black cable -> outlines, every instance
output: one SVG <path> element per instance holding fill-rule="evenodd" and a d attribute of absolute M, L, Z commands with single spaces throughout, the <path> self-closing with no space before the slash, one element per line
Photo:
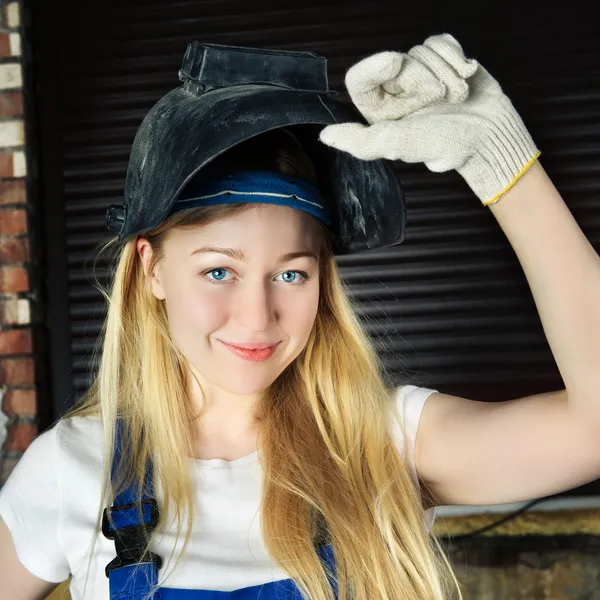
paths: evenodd
<path fill-rule="evenodd" d="M 528 510 L 535 505 L 540 503 L 547 499 L 546 497 L 531 500 L 519 509 L 507 515 L 496 521 L 481 528 L 463 534 L 444 536 L 443 537 L 451 542 L 460 541 L 474 537 L 493 529 L 515 518 Z"/>

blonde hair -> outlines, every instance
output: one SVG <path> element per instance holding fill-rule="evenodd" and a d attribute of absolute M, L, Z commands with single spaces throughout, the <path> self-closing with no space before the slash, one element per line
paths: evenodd
<path fill-rule="evenodd" d="M 407 435 L 402 453 L 389 427 L 390 414 L 394 414 L 393 395 L 384 383 L 382 365 L 348 300 L 334 258 L 328 231 L 319 224 L 324 235 L 320 256 L 320 296 L 317 316 L 305 348 L 264 393 L 258 409 L 263 473 L 261 520 L 264 542 L 272 558 L 289 574 L 305 597 L 311 600 L 333 600 L 333 591 L 314 544 L 318 532 L 325 528 L 335 556 L 339 600 L 443 600 L 456 590 L 461 598 L 459 585 L 436 537 L 426 531 L 423 504 L 407 463 Z M 165 307 L 151 292 L 133 238 L 120 249 L 110 293 L 105 292 L 108 307 L 98 373 L 83 401 L 62 418 L 100 416 L 104 430 L 104 466 L 101 503 L 93 543 L 99 533 L 103 506 L 111 506 L 119 491 L 132 484 L 141 493 L 147 460 L 153 460 L 155 488 L 160 487 L 158 532 L 165 526 L 167 513 L 173 511 L 178 541 L 185 527 L 185 540 L 174 569 L 188 546 L 194 515 L 194 492 L 187 465 L 188 457 L 193 456 L 190 421 L 197 417 L 189 400 L 189 374 L 185 360 L 171 339 Z M 247 209 L 248 205 L 236 204 L 186 210 L 175 214 L 145 236 L 152 243 L 156 262 L 162 257 L 164 242 L 170 229 L 210 223 Z M 121 465 L 117 485 L 111 485 L 112 453 L 117 417 L 124 417 L 123 439 L 129 450 L 128 461 Z M 276 167 L 284 171 L 293 162 L 276 162 Z M 117 245 L 113 239 L 104 249 Z"/>

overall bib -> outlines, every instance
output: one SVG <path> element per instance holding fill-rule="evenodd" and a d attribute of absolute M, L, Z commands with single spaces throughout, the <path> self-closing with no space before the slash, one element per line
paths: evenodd
<path fill-rule="evenodd" d="M 131 487 L 118 494 L 111 509 L 111 514 L 115 527 L 110 526 L 105 508 L 102 523 L 102 534 L 115 542 L 117 557 L 106 566 L 105 572 L 109 580 L 110 600 L 142 600 L 158 582 L 158 571 L 162 565 L 162 558 L 154 553 L 147 553 L 144 557 L 144 529 L 150 533 L 155 527 L 159 516 L 157 503 L 153 497 L 153 464 L 149 462 L 146 470 L 144 487 L 145 493 L 141 497 L 143 523 L 139 521 L 138 508 L 140 501 L 136 497 L 136 493 Z M 243 588 L 232 591 L 223 591 L 159 587 L 152 597 L 154 600 L 302 600 L 303 596 L 290 578 Z M 116 471 L 118 467 L 122 434 L 122 420 L 118 419 L 113 453 L 112 480 L 116 481 Z M 331 544 L 317 546 L 317 551 L 325 567 L 335 574 L 335 562 Z M 330 581 L 337 599 L 337 585 L 330 576 Z"/>

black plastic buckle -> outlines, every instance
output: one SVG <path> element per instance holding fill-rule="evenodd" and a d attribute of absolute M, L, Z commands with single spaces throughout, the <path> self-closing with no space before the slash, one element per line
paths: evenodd
<path fill-rule="evenodd" d="M 111 570 L 130 565 L 151 562 L 155 563 L 159 570 L 162 566 L 162 558 L 154 553 L 145 550 L 147 533 L 152 532 L 158 523 L 159 515 L 158 506 L 155 498 L 142 500 L 138 503 L 117 506 L 111 508 L 111 513 L 127 510 L 136 507 L 140 504 L 150 504 L 150 521 L 116 529 L 112 528 L 108 519 L 108 509 L 104 508 L 102 520 L 102 533 L 108 540 L 114 540 L 117 556 L 105 567 L 105 573 L 108 578 Z"/>
<path fill-rule="evenodd" d="M 110 572 L 114 569 L 116 569 L 131 565 L 136 565 L 144 563 L 155 563 L 157 569 L 162 569 L 162 558 L 158 555 L 148 551 L 146 554 L 139 557 L 131 558 L 123 558 L 118 556 L 105 566 L 105 574 L 108 579 L 110 576 Z"/>
<path fill-rule="evenodd" d="M 118 530 L 121 531 L 135 527 L 139 527 L 144 526 L 149 531 L 153 531 L 158 523 L 159 515 L 158 505 L 155 498 L 149 498 L 137 503 L 115 506 L 111 507 L 111 513 L 116 513 L 136 507 L 139 504 L 149 504 L 151 508 L 150 511 L 150 522 L 141 524 L 140 525 L 125 527 Z M 111 528 L 107 513 L 108 509 L 106 507 L 103 512 L 102 523 L 102 534 L 108 539 L 115 540 L 116 529 Z"/>

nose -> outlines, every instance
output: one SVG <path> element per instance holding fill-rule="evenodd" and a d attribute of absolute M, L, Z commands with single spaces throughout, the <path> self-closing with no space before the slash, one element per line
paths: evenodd
<path fill-rule="evenodd" d="M 268 282 L 248 282 L 239 292 L 236 304 L 236 320 L 248 331 L 258 332 L 259 331 L 266 331 L 275 318 L 275 313 L 273 291 Z"/>

